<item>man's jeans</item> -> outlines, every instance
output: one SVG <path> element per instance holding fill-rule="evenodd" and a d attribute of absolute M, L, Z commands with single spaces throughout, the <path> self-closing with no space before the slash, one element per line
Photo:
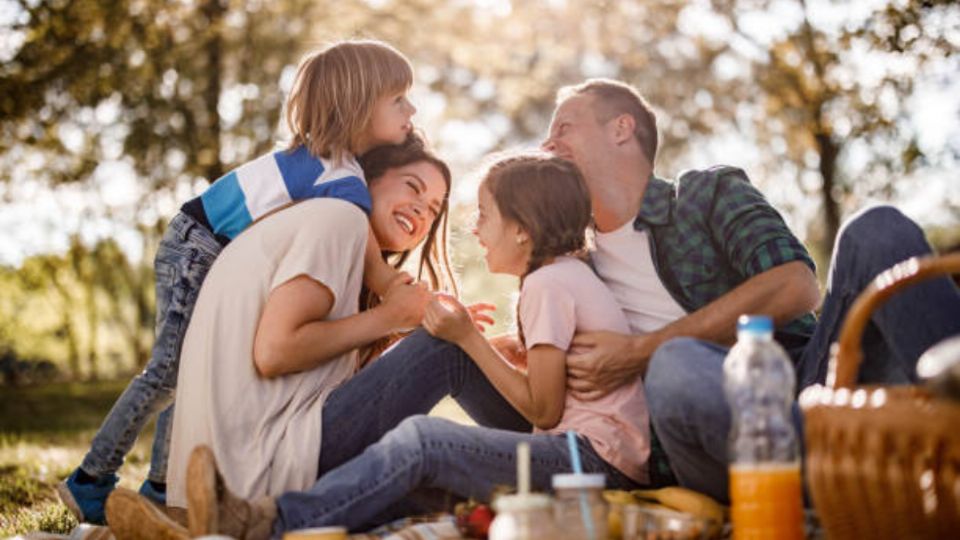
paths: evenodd
<path fill-rule="evenodd" d="M 549 490 L 552 473 L 571 472 L 570 457 L 564 436 L 530 433 L 530 425 L 494 388 L 471 359 L 456 346 L 431 337 L 422 330 L 411 335 L 331 393 L 323 409 L 323 435 L 318 482 L 308 491 L 286 493 L 277 499 L 279 514 L 274 531 L 279 538 L 285 530 L 336 524 L 359 530 L 407 514 L 450 509 L 452 501 L 470 498 L 488 500 L 495 486 L 516 484 L 516 444 L 522 440 L 531 443 L 532 485 L 536 490 Z M 609 488 L 635 489 L 637 484 L 603 461 L 584 438 L 578 441 L 585 471 L 605 473 Z M 482 427 L 463 426 L 441 418 L 423 416 L 445 395 L 451 395 Z"/>
<path fill-rule="evenodd" d="M 203 280 L 221 250 L 221 246 L 211 232 L 182 212 L 171 220 L 158 248 L 155 260 L 156 292 L 156 337 L 150 360 L 142 372 L 134 378 L 118 399 L 100 427 L 81 465 L 82 470 L 91 475 L 100 476 L 116 473 L 146 422 L 158 411 L 163 410 L 158 418 L 152 451 L 149 480 L 160 483 L 165 483 L 172 417 L 174 393 L 177 381 L 179 358 L 184 336 Z"/>
<path fill-rule="evenodd" d="M 722 364 L 728 349 L 695 339 L 681 338 L 664 343 L 653 356 L 644 382 L 653 423 L 681 485 L 707 494 L 721 501 L 728 502 L 727 438 L 731 423 L 730 411 L 724 398 Z M 828 278 L 827 291 L 817 329 L 796 364 L 797 392 L 814 383 L 823 383 L 826 377 L 830 344 L 836 341 L 843 321 L 854 300 L 879 273 L 907 258 L 929 254 L 931 250 L 918 226 L 892 207 L 874 207 L 861 212 L 849 220 L 839 233 Z M 859 380 L 863 383 L 900 384 L 914 382 L 916 362 L 924 351 L 941 340 L 960 332 L 960 293 L 949 279 L 940 278 L 904 289 L 873 314 L 863 338 L 864 361 L 860 368 Z M 793 415 L 802 443 L 802 421 L 799 409 L 794 402 Z"/>

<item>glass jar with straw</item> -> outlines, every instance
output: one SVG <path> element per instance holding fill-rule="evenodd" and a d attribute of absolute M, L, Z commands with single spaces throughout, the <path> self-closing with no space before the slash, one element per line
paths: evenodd
<path fill-rule="evenodd" d="M 552 500 L 547 494 L 530 493 L 530 448 L 528 443 L 520 442 L 517 449 L 518 494 L 502 495 L 493 502 L 497 515 L 492 524 L 489 533 L 489 540 L 528 540 L 553 539 L 561 537 L 560 532 L 554 523 L 552 511 Z"/>
<path fill-rule="evenodd" d="M 573 474 L 556 474 L 552 476 L 552 485 L 555 497 L 554 506 L 554 518 L 564 537 L 572 539 L 605 540 L 607 536 L 607 520 L 608 508 L 602 494 L 605 484 L 604 474 L 583 474 L 575 432 L 567 431 L 567 439 L 573 471 Z"/>

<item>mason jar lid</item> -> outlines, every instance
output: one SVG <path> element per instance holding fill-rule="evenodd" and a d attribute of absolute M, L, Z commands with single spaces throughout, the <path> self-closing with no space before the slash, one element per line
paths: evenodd
<path fill-rule="evenodd" d="M 554 474 L 552 477 L 552 485 L 553 489 L 575 489 L 596 488 L 603 489 L 605 486 L 605 475 L 600 473 L 592 474 L 586 474 L 566 473 L 564 474 Z"/>
<path fill-rule="evenodd" d="M 493 503 L 494 509 L 498 512 L 510 512 L 525 511 L 539 509 L 551 509 L 552 501 L 547 494 L 533 493 L 528 494 L 516 494 L 502 495 L 496 498 Z"/>

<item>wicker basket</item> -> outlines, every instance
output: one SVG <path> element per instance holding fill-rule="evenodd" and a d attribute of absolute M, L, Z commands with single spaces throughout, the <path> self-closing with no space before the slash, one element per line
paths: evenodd
<path fill-rule="evenodd" d="M 844 323 L 838 342 L 834 347 L 826 386 L 816 385 L 803 391 L 799 401 L 805 417 L 806 474 L 814 505 L 828 537 L 832 539 L 867 539 L 960 538 L 960 402 L 937 398 L 917 386 L 854 386 L 862 356 L 860 340 L 871 313 L 899 289 L 931 277 L 960 272 L 960 253 L 947 256 L 908 260 L 879 275 L 854 303 Z"/>

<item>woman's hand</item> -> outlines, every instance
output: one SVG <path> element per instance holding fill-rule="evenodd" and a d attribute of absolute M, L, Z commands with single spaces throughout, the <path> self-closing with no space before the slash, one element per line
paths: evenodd
<path fill-rule="evenodd" d="M 393 281 L 386 293 L 380 306 L 388 311 L 391 324 L 395 330 L 403 330 L 415 327 L 421 324 L 426 307 L 433 297 L 426 284 L 421 282 L 409 284 L 398 278 Z"/>
<path fill-rule="evenodd" d="M 432 335 L 441 339 L 460 345 L 474 332 L 478 331 L 470 310 L 464 306 L 454 297 L 448 294 L 438 293 L 427 306 L 423 321 L 424 328 Z"/>

